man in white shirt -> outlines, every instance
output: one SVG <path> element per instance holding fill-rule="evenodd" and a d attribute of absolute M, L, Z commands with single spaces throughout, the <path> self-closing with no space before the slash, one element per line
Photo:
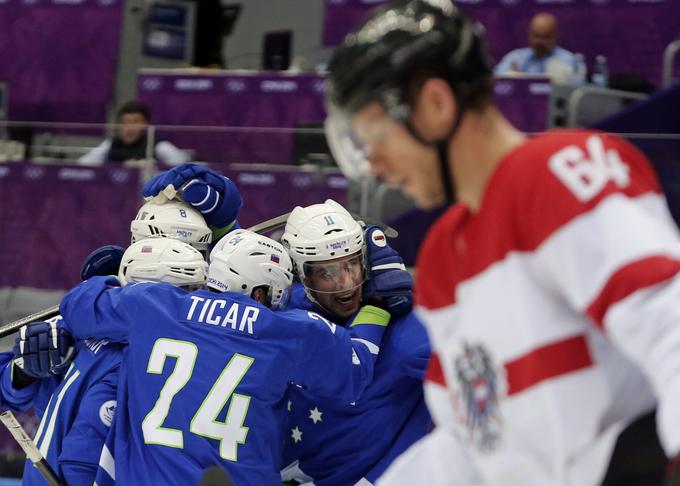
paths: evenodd
<path fill-rule="evenodd" d="M 78 159 L 79 165 L 98 166 L 108 162 L 116 162 L 120 163 L 132 160 L 139 160 L 151 158 L 172 166 L 179 165 L 189 161 L 189 155 L 176 147 L 168 141 L 157 140 L 153 148 L 153 154 L 147 154 L 147 147 L 148 143 L 146 130 L 149 120 L 149 109 L 144 103 L 134 100 L 124 104 L 120 109 L 117 116 L 118 126 L 117 133 L 113 138 L 109 138 Z"/>

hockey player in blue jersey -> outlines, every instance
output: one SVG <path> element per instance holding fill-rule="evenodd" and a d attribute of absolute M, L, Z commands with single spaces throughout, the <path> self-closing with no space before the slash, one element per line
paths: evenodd
<path fill-rule="evenodd" d="M 0 353 L 0 408 L 21 412 L 33 407 L 36 414 L 42 416 L 52 394 L 61 381 L 61 377 L 68 366 L 73 352 L 72 340 L 58 328 L 57 324 L 61 317 L 57 316 L 45 322 L 41 322 L 21 328 L 13 351 Z"/>
<path fill-rule="evenodd" d="M 365 247 L 363 229 L 336 201 L 329 200 L 322 204 L 295 209 L 289 217 L 284 238 L 304 286 L 298 283 L 293 286 L 291 307 L 313 311 L 336 323 L 347 323 L 366 299 L 378 297 L 391 306 L 393 317 L 376 364 L 374 382 L 367 388 L 361 401 L 350 405 L 320 399 L 305 391 L 294 391 L 291 400 L 290 426 L 287 431 L 283 478 L 300 482 L 313 481 L 318 486 L 329 485 L 372 484 L 397 456 L 429 430 L 432 423 L 423 398 L 422 381 L 430 354 L 430 346 L 425 330 L 411 310 L 412 280 L 398 254 L 390 248 L 384 234 L 376 227 L 366 229 Z M 205 207 L 214 208 L 214 218 L 226 221 L 230 218 L 229 207 L 224 201 L 236 199 L 237 190 L 231 181 L 208 168 L 189 164 L 169 170 L 148 182 L 143 191 L 145 197 L 153 196 L 164 190 L 196 185 L 202 192 L 191 195 Z M 346 283 L 350 275 L 354 283 Z"/>
<path fill-rule="evenodd" d="M 411 294 L 412 280 L 398 254 L 390 248 L 383 232 L 377 227 L 362 228 L 341 205 L 332 200 L 322 203 L 303 208 L 297 206 L 289 216 L 282 240 L 295 264 L 296 271 L 301 282 L 294 287 L 291 306 L 312 310 L 340 324 L 345 324 L 357 311 L 363 300 L 377 296 L 383 299 L 392 313 L 393 319 L 385 334 L 380 354 L 376 362 L 373 381 L 366 389 L 362 398 L 352 405 L 322 398 L 309 390 L 292 390 L 282 477 L 286 480 L 323 486 L 371 485 L 394 459 L 429 430 L 431 422 L 423 397 L 422 380 L 431 352 L 426 332 L 411 310 Z"/>
<path fill-rule="evenodd" d="M 346 331 L 319 314 L 301 310 L 272 312 L 285 302 L 292 277 L 290 260 L 280 243 L 240 229 L 221 240 L 212 252 L 208 284 L 212 291 L 187 292 L 161 284 L 115 287 L 116 280 L 96 277 L 75 287 L 63 300 L 60 308 L 68 329 L 76 338 L 105 338 L 128 343 L 119 386 L 115 444 L 115 479 L 122 484 L 196 484 L 205 469 L 217 463 L 224 467 L 239 486 L 280 484 L 279 470 L 289 387 L 313 390 L 317 394 L 346 404 L 358 399 L 372 378 L 374 362 L 390 313 L 373 306 L 363 306 Z"/>
<path fill-rule="evenodd" d="M 67 343 L 34 342 L 64 339 L 55 324 L 61 319 L 61 315 L 50 322 L 32 324 L 21 329 L 15 354 L 14 369 L 6 368 L 3 372 L 1 389 L 3 404 L 17 410 L 24 410 L 33 404 L 42 419 L 34 441 L 59 478 L 69 485 L 92 485 L 102 449 L 116 406 L 116 391 L 123 346 L 103 340 L 90 339 L 76 342 L 75 357 L 63 377 L 55 367 L 68 359 L 67 353 L 58 351 L 67 347 Z M 207 265 L 199 251 L 184 243 L 173 239 L 156 238 L 139 242 L 130 246 L 123 255 L 120 276 L 121 282 L 165 282 L 189 288 L 205 285 Z M 28 460 L 24 470 L 23 485 L 47 484 L 38 471 Z M 17 374 L 33 373 L 33 378 L 44 376 L 46 370 L 60 376 L 54 376 L 33 382 L 23 387 L 17 380 Z"/>

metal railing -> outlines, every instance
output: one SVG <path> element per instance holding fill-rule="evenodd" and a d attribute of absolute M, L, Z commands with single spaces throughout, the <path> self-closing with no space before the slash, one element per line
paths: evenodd
<path fill-rule="evenodd" d="M 680 50 L 680 38 L 668 44 L 663 53 L 662 74 L 662 86 L 665 87 L 670 86 L 673 82 L 675 65 L 675 61 L 677 54 Z"/>

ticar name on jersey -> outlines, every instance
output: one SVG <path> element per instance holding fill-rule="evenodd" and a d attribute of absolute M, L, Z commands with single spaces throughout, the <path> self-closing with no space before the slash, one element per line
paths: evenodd
<path fill-rule="evenodd" d="M 254 326 L 259 315 L 259 309 L 254 306 L 240 304 L 236 302 L 223 299 L 218 299 L 206 298 L 192 295 L 190 297 L 192 301 L 186 316 L 186 320 L 194 322 L 216 326 L 227 327 L 250 335 L 254 335 Z"/>

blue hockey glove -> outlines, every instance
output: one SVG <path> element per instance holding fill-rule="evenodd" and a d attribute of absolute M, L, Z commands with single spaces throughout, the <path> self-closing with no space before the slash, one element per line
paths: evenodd
<path fill-rule="evenodd" d="M 211 169 L 195 163 L 186 163 L 160 174 L 146 183 L 142 190 L 142 196 L 147 197 L 152 197 L 157 195 L 170 184 L 179 191 L 185 201 L 200 211 L 207 223 L 215 230 L 224 230 L 221 236 L 232 227 L 243 204 L 242 198 L 235 184 L 228 178 Z"/>
<path fill-rule="evenodd" d="M 86 280 L 94 276 L 100 276 L 117 275 L 122 257 L 125 251 L 122 247 L 114 245 L 106 245 L 95 250 L 87 256 L 81 267 L 80 274 L 82 281 Z"/>
<path fill-rule="evenodd" d="M 14 355 L 14 362 L 26 375 L 36 378 L 43 378 L 63 373 L 71 362 L 73 355 L 73 340 L 69 333 L 57 324 L 61 317 L 37 322 L 26 325 L 21 328 L 13 349 Z"/>
<path fill-rule="evenodd" d="M 367 257 L 368 275 L 363 291 L 362 300 L 368 301 L 374 298 L 381 299 L 389 312 L 394 316 L 402 315 L 411 311 L 413 299 L 413 281 L 412 277 L 405 267 L 403 260 L 396 251 L 387 244 L 387 239 L 382 230 L 376 226 L 368 226 L 365 232 L 365 244 Z"/>

